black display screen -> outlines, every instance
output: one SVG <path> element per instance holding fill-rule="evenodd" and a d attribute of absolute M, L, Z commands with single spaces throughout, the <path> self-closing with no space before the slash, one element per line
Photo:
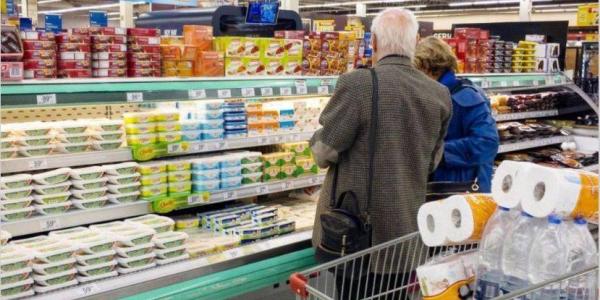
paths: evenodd
<path fill-rule="evenodd" d="M 279 10 L 279 1 L 261 0 L 263 1 L 249 1 L 248 5 L 246 17 L 246 23 L 251 24 L 276 24 Z"/>

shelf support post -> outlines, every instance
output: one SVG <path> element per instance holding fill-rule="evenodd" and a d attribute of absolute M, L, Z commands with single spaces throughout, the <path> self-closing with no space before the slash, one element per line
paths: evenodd
<path fill-rule="evenodd" d="M 519 5 L 519 21 L 524 22 L 530 21 L 531 20 L 532 6 L 532 0 L 520 0 Z"/>

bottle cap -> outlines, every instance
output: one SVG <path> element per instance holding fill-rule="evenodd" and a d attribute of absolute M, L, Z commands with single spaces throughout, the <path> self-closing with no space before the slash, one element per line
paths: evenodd
<path fill-rule="evenodd" d="M 498 207 L 498 208 L 504 211 L 509 211 L 510 209 L 505 207 L 499 206 Z"/>
<path fill-rule="evenodd" d="M 574 223 L 580 225 L 585 225 L 587 224 L 587 220 L 584 218 L 579 217 L 574 219 Z"/>
<path fill-rule="evenodd" d="M 523 211 L 522 210 L 521 215 L 526 217 L 533 218 L 533 216 Z"/>
<path fill-rule="evenodd" d="M 555 215 L 552 215 L 548 216 L 548 222 L 552 224 L 560 224 L 562 222 L 561 218 Z"/>

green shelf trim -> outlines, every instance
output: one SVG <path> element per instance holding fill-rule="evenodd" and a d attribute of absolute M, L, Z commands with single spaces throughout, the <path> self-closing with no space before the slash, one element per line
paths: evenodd
<path fill-rule="evenodd" d="M 317 264 L 314 258 L 314 249 L 309 248 L 302 250 L 279 256 L 243 266 L 186 281 L 125 298 L 123 300 L 148 300 L 159 299 L 164 300 L 171 299 L 175 300 L 210 299 L 225 299 L 236 296 L 278 283 L 286 281 L 293 272 L 297 272 L 311 267 Z"/>

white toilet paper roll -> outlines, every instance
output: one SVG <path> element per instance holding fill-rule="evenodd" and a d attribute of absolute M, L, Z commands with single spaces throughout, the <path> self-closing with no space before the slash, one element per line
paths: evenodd
<path fill-rule="evenodd" d="M 469 194 L 467 195 L 458 195 L 452 196 L 442 201 L 444 206 L 444 211 L 446 215 L 446 219 L 450 221 L 450 225 L 447 231 L 447 236 L 449 241 L 456 244 L 478 241 L 481 237 L 488 220 L 494 212 L 496 208 L 496 204 L 490 194 Z"/>
<path fill-rule="evenodd" d="M 446 229 L 447 230 L 449 226 L 449 220 L 444 213 L 444 206 L 440 200 L 423 204 L 419 209 L 417 217 L 419 231 L 421 238 L 425 245 L 431 247 L 444 245 L 448 242 Z"/>
<path fill-rule="evenodd" d="M 524 174 L 527 179 L 523 185 L 518 188 L 520 193 L 524 195 L 522 203 L 523 212 L 524 211 L 535 217 L 545 217 L 551 214 L 555 214 L 561 217 L 581 217 L 590 218 L 598 212 L 598 175 L 593 173 L 569 169 L 558 169 L 546 167 L 531 169 Z"/>
<path fill-rule="evenodd" d="M 498 205 L 507 208 L 518 208 L 522 197 L 516 191 L 518 186 L 522 184 L 524 180 L 523 177 L 523 173 L 530 168 L 538 166 L 532 163 L 512 161 L 504 160 L 496 170 L 492 180 L 492 194 L 494 199 Z"/>

